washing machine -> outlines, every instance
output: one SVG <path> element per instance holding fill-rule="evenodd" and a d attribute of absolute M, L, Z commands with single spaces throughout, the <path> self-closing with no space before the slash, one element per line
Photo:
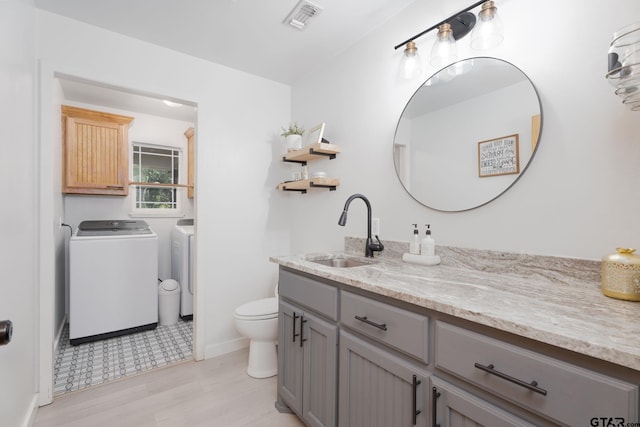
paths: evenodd
<path fill-rule="evenodd" d="M 178 281 L 181 289 L 180 308 L 180 317 L 184 320 L 189 320 L 193 319 L 193 310 L 194 288 L 195 281 L 194 276 L 194 264 L 195 260 L 194 243 L 194 223 L 193 219 L 179 219 L 171 233 L 171 278 Z"/>
<path fill-rule="evenodd" d="M 144 220 L 100 220 L 98 221 L 82 221 L 69 241 L 70 275 L 69 337 L 72 345 L 99 339 L 103 339 L 133 332 L 156 328 L 158 321 L 158 237 Z"/>

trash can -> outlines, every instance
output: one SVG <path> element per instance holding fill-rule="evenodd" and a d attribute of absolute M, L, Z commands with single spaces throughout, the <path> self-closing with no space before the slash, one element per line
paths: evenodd
<path fill-rule="evenodd" d="M 158 287 L 158 301 L 159 325 L 172 325 L 178 323 L 180 302 L 180 285 L 175 279 L 168 279 L 161 282 Z"/>

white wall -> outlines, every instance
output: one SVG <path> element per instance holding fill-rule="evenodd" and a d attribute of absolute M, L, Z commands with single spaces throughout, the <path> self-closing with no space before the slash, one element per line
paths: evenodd
<path fill-rule="evenodd" d="M 36 354 L 37 324 L 37 285 L 39 274 L 36 240 L 39 227 L 37 206 L 38 172 L 34 109 L 35 55 L 35 19 L 32 0 L 7 0 L 0 2 L 0 100 L 0 114 L 3 123 L 0 129 L 2 167 L 0 171 L 0 193 L 5 198 L 1 211 L 2 227 L 0 242 L 0 263 L 2 274 L 0 285 L 0 320 L 11 320 L 14 325 L 14 334 L 11 343 L 0 347 L 0 424 L 8 426 L 26 426 L 35 403 L 37 363 Z"/>
<path fill-rule="evenodd" d="M 292 248 L 295 253 L 342 248 L 344 235 L 364 236 L 366 229 L 364 203 L 351 204 L 349 221 L 345 228 L 337 227 L 336 223 L 346 198 L 353 193 L 362 193 L 370 198 L 375 216 L 381 217 L 381 239 L 410 240 L 412 223 L 431 223 L 437 243 L 467 247 L 597 259 L 621 246 L 637 247 L 640 239 L 640 223 L 636 219 L 640 206 L 640 193 L 635 186 L 640 178 L 640 113 L 627 111 L 605 78 L 608 46 L 612 33 L 640 15 L 640 3 L 635 0 L 621 0 L 607 8 L 574 0 L 562 2 L 543 0 L 535 3 L 506 0 L 497 3 L 505 28 L 505 40 L 499 47 L 487 52 L 470 51 L 468 37 L 458 44 L 459 57 L 494 56 L 513 63 L 529 76 L 539 92 L 543 113 L 543 126 L 539 148 L 531 166 L 511 190 L 488 205 L 468 212 L 447 213 L 431 210 L 415 202 L 404 190 L 396 176 L 392 158 L 394 129 L 404 106 L 418 86 L 436 71 L 426 60 L 422 75 L 413 81 L 401 81 L 396 75 L 403 49 L 393 50 L 394 45 L 469 5 L 463 0 L 454 0 L 434 5 L 430 2 L 416 2 L 336 59 L 296 82 L 292 90 L 292 118 L 307 126 L 322 121 L 326 122 L 326 137 L 344 150 L 336 159 L 321 165 L 342 180 L 338 191 L 308 195 L 303 199 L 290 195 L 293 202 Z M 427 60 L 435 36 L 434 32 L 417 40 L 420 54 Z M 308 227 L 308 217 L 315 218 L 313 227 Z"/>
<path fill-rule="evenodd" d="M 281 125 L 288 122 L 290 117 L 290 87 L 260 78 L 42 11 L 37 11 L 38 39 L 38 56 L 41 62 L 41 83 L 45 93 L 52 89 L 55 72 L 116 86 L 191 102 L 198 105 L 196 139 L 196 238 L 198 297 L 195 314 L 204 318 L 204 327 L 196 330 L 196 341 L 204 341 L 204 353 L 196 356 L 210 356 L 246 345 L 236 332 L 232 316 L 234 308 L 244 302 L 272 294 L 278 267 L 267 260 L 271 254 L 289 252 L 289 236 L 286 200 L 273 190 L 280 179 L 280 164 L 275 162 L 282 149 L 278 136 Z M 56 144 L 48 129 L 42 129 L 42 144 Z"/>

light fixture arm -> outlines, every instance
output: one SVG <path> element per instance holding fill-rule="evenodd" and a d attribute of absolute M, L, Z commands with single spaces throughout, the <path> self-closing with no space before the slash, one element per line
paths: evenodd
<path fill-rule="evenodd" d="M 472 9 L 477 7 L 486 2 L 488 0 L 480 0 L 460 11 L 443 20 L 429 28 L 398 44 L 393 48 L 396 50 L 401 47 L 412 41 L 437 28 L 441 25 Z"/>

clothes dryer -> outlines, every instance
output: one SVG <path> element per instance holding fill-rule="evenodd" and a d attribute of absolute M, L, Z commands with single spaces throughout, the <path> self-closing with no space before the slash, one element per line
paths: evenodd
<path fill-rule="evenodd" d="M 172 263 L 171 274 L 171 278 L 178 281 L 181 287 L 180 310 L 180 317 L 184 320 L 189 320 L 193 319 L 193 310 L 194 288 L 195 281 L 194 276 L 194 264 L 195 260 L 194 241 L 194 224 L 193 219 L 180 219 L 177 223 L 172 231 L 171 257 Z"/>

